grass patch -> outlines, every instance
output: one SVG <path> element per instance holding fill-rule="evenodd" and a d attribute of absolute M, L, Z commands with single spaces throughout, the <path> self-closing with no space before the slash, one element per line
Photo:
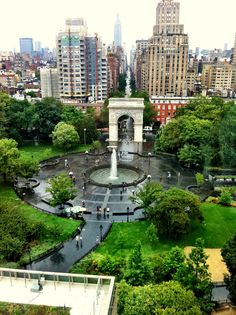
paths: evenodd
<path fill-rule="evenodd" d="M 9 315 L 35 315 L 39 314 L 44 315 L 69 315 L 70 313 L 70 309 L 68 308 L 60 307 L 56 307 L 40 305 L 34 305 L 18 304 L 12 303 L 0 302 L 0 314 Z"/>
<path fill-rule="evenodd" d="M 37 162 L 51 158 L 57 156 L 63 156 L 70 153 L 79 152 L 85 152 L 85 151 L 90 149 L 91 145 L 80 145 L 70 150 L 65 151 L 65 150 L 55 147 L 51 144 L 39 144 L 38 146 L 32 145 L 27 145 L 19 148 L 22 157 L 25 158 L 31 159 Z"/>
<path fill-rule="evenodd" d="M 179 240 L 170 240 L 162 238 L 155 244 L 151 245 L 146 233 L 149 223 L 146 221 L 127 223 L 113 223 L 111 231 L 102 244 L 97 249 L 95 253 L 101 255 L 109 254 L 113 256 L 121 256 L 125 258 L 131 253 L 136 242 L 140 240 L 142 245 L 144 255 L 146 256 L 155 255 L 161 252 L 167 251 L 171 249 L 171 247 L 176 246 L 182 247 L 195 245 L 196 238 L 202 237 L 205 241 L 205 247 L 210 248 L 221 248 L 230 237 L 232 237 L 236 230 L 236 208 L 232 207 L 226 207 L 219 205 L 207 203 L 203 203 L 201 207 L 205 220 L 203 224 L 193 222 L 191 228 L 191 232 L 185 235 Z"/>
<path fill-rule="evenodd" d="M 0 185 L 0 194 L 1 192 L 0 206 L 6 204 L 14 208 L 28 220 L 34 221 L 38 221 L 42 222 L 50 229 L 55 229 L 59 232 L 57 237 L 52 238 L 52 234 L 45 235 L 42 239 L 38 240 L 36 244 L 32 244 L 31 253 L 32 259 L 33 259 L 47 250 L 66 240 L 70 238 L 72 234 L 78 227 L 81 223 L 81 221 L 64 219 L 56 216 L 44 213 L 21 201 L 21 199 L 17 196 L 12 188 L 4 185 Z M 21 258 L 24 259 L 24 256 Z"/>

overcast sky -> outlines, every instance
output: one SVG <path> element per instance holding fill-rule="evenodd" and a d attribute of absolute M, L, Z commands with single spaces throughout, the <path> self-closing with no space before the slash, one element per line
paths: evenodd
<path fill-rule="evenodd" d="M 84 17 L 87 22 L 88 29 L 90 34 L 98 33 L 102 38 L 104 43 L 108 44 L 112 43 L 113 39 L 114 25 L 117 13 L 119 13 L 122 29 L 122 42 L 126 43 L 128 48 L 135 44 L 135 39 L 146 39 L 152 36 L 152 30 L 155 23 L 156 7 L 159 0 L 62 0 L 42 0 L 38 1 L 26 0 L 14 0 L 10 1 L 1 1 L 0 30 L 0 51 L 17 49 L 15 50 L 19 52 L 19 37 L 31 37 L 36 41 L 41 41 L 43 48 L 47 46 L 51 48 L 55 47 L 55 37 L 58 32 L 64 28 L 66 17 Z M 196 1 L 192 0 L 179 0 L 180 4 L 180 23 L 184 25 L 185 31 L 189 36 L 190 49 L 196 47 L 213 49 L 216 48 L 223 48 L 226 42 L 229 49 L 233 46 L 236 29 L 236 0 L 200 0 Z"/>

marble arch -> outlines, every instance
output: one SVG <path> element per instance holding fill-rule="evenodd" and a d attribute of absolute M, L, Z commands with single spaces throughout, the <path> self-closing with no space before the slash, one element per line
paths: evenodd
<path fill-rule="evenodd" d="M 137 153 L 142 151 L 143 135 L 143 122 L 144 100 L 141 98 L 110 98 L 108 107 L 109 111 L 109 146 L 118 146 L 118 121 L 120 117 L 126 115 L 131 117 L 134 121 L 134 141 Z"/>

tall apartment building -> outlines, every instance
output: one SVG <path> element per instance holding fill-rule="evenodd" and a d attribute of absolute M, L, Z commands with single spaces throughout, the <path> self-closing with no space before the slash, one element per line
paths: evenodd
<path fill-rule="evenodd" d="M 30 55 L 32 55 L 33 51 L 33 39 L 31 38 L 20 38 L 20 52 L 21 54 L 26 53 Z"/>
<path fill-rule="evenodd" d="M 114 46 L 117 47 L 121 47 L 122 45 L 122 40 L 121 23 L 119 17 L 119 15 L 117 15 L 117 17 L 114 27 Z"/>
<path fill-rule="evenodd" d="M 57 69 L 49 68 L 42 68 L 41 67 L 40 72 L 41 90 L 42 98 L 47 97 L 52 97 L 59 98 L 58 79 L 58 73 Z"/>
<path fill-rule="evenodd" d="M 66 27 L 65 31 L 59 33 L 57 37 L 57 59 L 59 79 L 59 91 L 61 99 L 65 101 L 74 100 L 80 103 L 84 103 L 91 99 L 96 101 L 107 97 L 107 81 L 106 57 L 102 48 L 102 44 L 96 35 L 94 36 L 88 36 L 86 22 L 80 18 L 66 19 Z"/>
<path fill-rule="evenodd" d="M 232 74 L 232 87 L 235 92 L 236 92 L 236 33 L 235 36 L 233 51 L 233 58 L 232 63 L 233 67 Z"/>
<path fill-rule="evenodd" d="M 179 23 L 179 16 L 180 4 L 171 0 L 163 0 L 158 3 L 156 11 L 156 24 L 153 29 L 153 35 L 149 41 L 149 45 L 147 51 L 146 64 L 145 85 L 149 95 L 166 95 L 185 96 L 187 91 L 186 80 L 188 60 L 188 35 L 184 33 L 184 26 Z"/>
<path fill-rule="evenodd" d="M 232 89 L 232 81 L 233 65 L 227 62 L 228 61 L 222 61 L 224 62 L 208 63 L 204 63 L 203 66 L 202 75 L 201 79 L 203 88 L 213 94 L 219 95 L 222 96 L 227 96 L 229 91 Z"/>
<path fill-rule="evenodd" d="M 76 99 L 81 102 L 85 102 L 88 96 L 87 84 L 86 79 L 86 55 L 85 38 L 87 35 L 87 27 L 85 21 L 79 18 L 77 19 L 66 19 L 66 27 L 65 31 L 60 32 L 57 37 L 57 60 L 59 79 L 59 89 L 60 97 L 65 100 L 72 99 Z"/>

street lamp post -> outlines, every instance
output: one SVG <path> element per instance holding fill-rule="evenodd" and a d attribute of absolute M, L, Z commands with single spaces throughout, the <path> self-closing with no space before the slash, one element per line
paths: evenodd
<path fill-rule="evenodd" d="M 86 146 L 86 128 L 84 128 L 84 143 Z"/>
<path fill-rule="evenodd" d="M 102 232 L 103 230 L 103 225 L 101 224 L 99 228 L 100 228 L 100 242 L 102 242 L 103 238 Z"/>
<path fill-rule="evenodd" d="M 129 222 L 129 207 L 127 207 L 127 222 Z"/>

